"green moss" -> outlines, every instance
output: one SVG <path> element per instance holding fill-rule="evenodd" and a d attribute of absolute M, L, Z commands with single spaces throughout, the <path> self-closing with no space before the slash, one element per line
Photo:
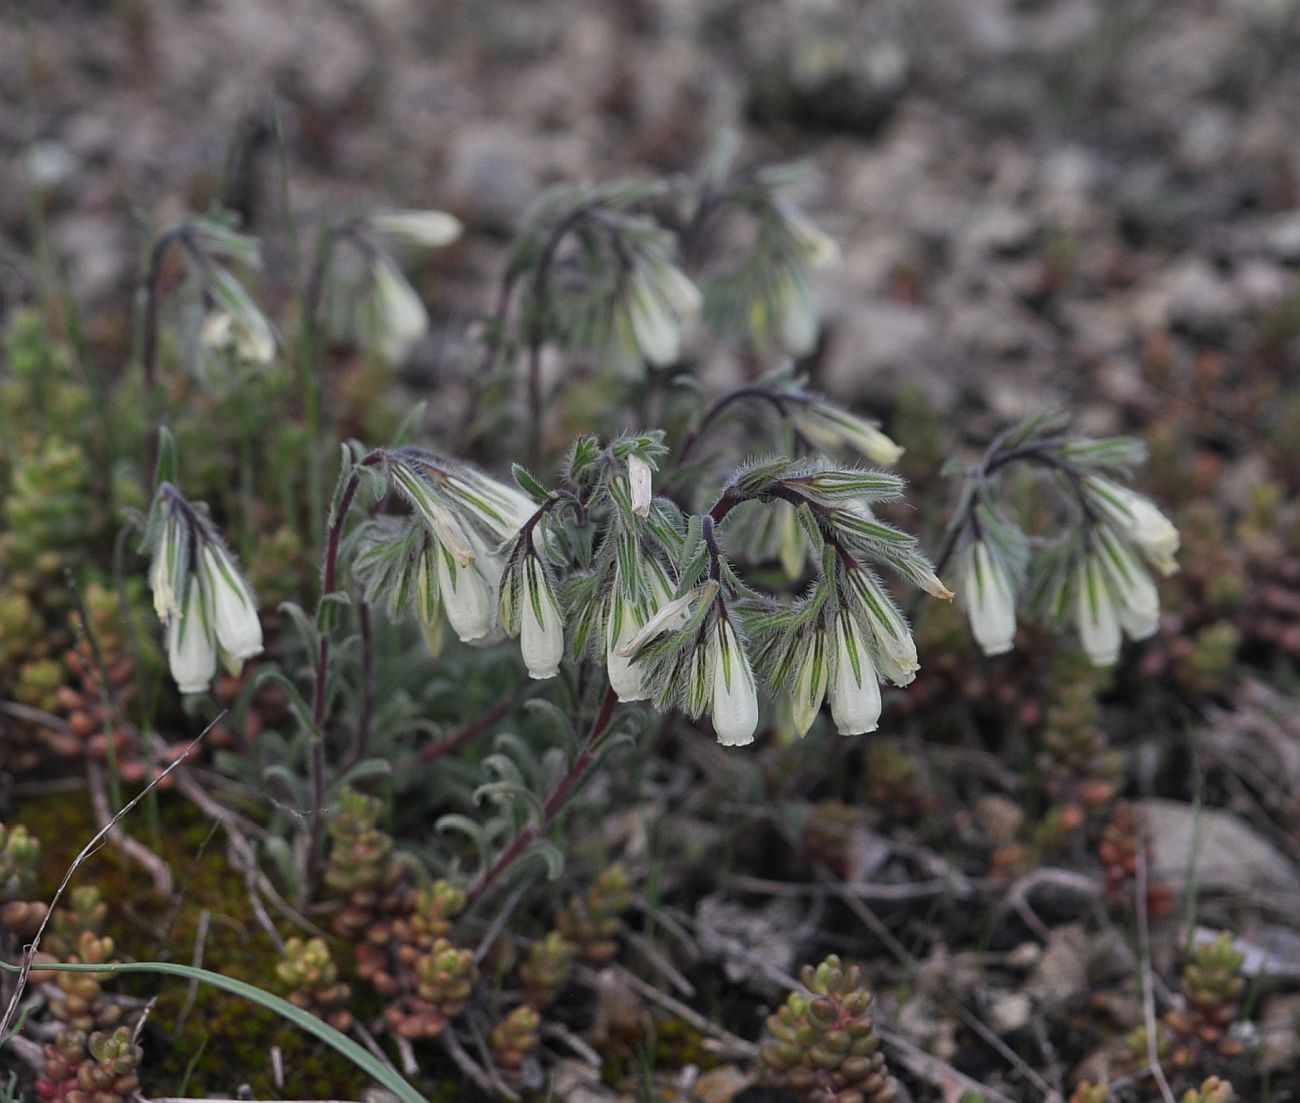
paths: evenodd
<path fill-rule="evenodd" d="M 137 960 L 193 961 L 205 910 L 209 915 L 202 943 L 203 967 L 257 985 L 273 984 L 279 951 L 255 919 L 242 876 L 226 861 L 224 839 L 196 809 L 178 796 L 161 799 L 162 838 L 152 839 L 140 819 L 129 826 L 168 862 L 177 880 L 173 900 L 160 900 L 143 870 L 125 861 L 114 846 L 103 847 L 84 864 L 73 884 L 97 884 L 110 908 L 105 930 L 115 938 L 120 956 Z M 334 1052 L 270 1012 L 201 985 L 187 1014 L 188 986 L 142 975 L 113 981 L 114 990 L 159 998 L 149 1021 L 154 1044 L 148 1045 L 142 1076 L 146 1095 L 177 1092 L 197 1054 L 185 1091 L 190 1095 L 231 1094 L 239 1084 L 248 1083 L 256 1097 L 359 1098 L 368 1078 Z M 67 866 L 98 827 L 84 793 L 19 803 L 12 817 L 42 840 L 44 859 L 39 887 L 42 897 L 49 900 Z M 271 1077 L 270 1048 L 280 1048 L 286 1077 L 283 1089 L 276 1090 Z"/>

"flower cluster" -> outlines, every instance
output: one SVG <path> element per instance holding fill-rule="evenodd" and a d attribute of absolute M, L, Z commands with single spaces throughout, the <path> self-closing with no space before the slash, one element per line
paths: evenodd
<path fill-rule="evenodd" d="M 351 336 L 390 365 L 403 362 L 428 329 L 429 315 L 419 295 L 405 275 L 388 242 L 426 249 L 437 248 L 453 243 L 461 235 L 461 223 L 449 214 L 434 210 L 376 212 L 333 228 L 327 234 L 327 249 L 339 244 L 350 244 L 360 259 L 360 271 L 339 264 L 330 270 L 334 280 L 327 288 L 327 319 L 334 331 Z M 322 254 L 322 266 L 329 256 Z"/>
<path fill-rule="evenodd" d="M 173 679 L 183 693 L 205 692 L 218 671 L 218 659 L 230 674 L 238 674 L 244 662 L 263 651 L 262 630 L 253 593 L 232 555 L 205 514 L 190 504 L 172 484 L 164 481 L 159 485 L 146 527 L 145 545 L 153 553 L 149 577 L 155 610 L 165 629 L 168 662 Z"/>
<path fill-rule="evenodd" d="M 1118 482 L 1144 454 L 1139 443 L 1122 438 L 1098 440 L 1066 436 L 1059 416 L 1033 418 L 994 441 L 977 469 L 967 473 L 967 485 L 948 539 L 956 554 L 958 585 L 976 641 L 987 655 L 1006 654 L 1014 645 L 1017 603 L 1023 593 L 1032 609 L 1058 620 L 1072 620 L 1084 650 L 1095 666 L 1109 666 L 1116 662 L 1124 635 L 1138 641 L 1152 636 L 1159 625 L 1159 598 L 1151 571 L 1167 576 L 1177 570 L 1178 531 L 1150 500 Z M 1033 546 L 1023 530 L 1000 510 L 996 501 L 997 471 L 1019 461 L 1047 471 L 1059 491 L 1069 519 L 1057 539 Z"/>
<path fill-rule="evenodd" d="M 156 256 L 173 243 L 179 246 L 185 263 L 189 293 L 185 310 L 191 320 L 188 332 L 193 371 L 200 380 L 209 382 L 241 366 L 264 368 L 275 360 L 277 341 L 273 327 L 230 266 L 234 263 L 255 271 L 262 266 L 258 239 L 239 233 L 217 218 L 200 218 L 183 223 L 159 238 Z"/>

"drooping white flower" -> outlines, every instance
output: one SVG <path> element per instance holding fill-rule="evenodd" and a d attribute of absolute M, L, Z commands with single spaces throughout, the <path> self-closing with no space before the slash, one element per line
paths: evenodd
<path fill-rule="evenodd" d="M 449 622 L 461 642 L 471 642 L 486 637 L 494 625 L 494 590 L 490 590 L 487 582 L 474 563 L 459 566 L 455 557 L 439 547 L 434 552 L 437 564 L 440 596 Z"/>
<path fill-rule="evenodd" d="M 1007 654 L 1012 648 L 1016 629 L 1015 600 L 1007 573 L 983 540 L 975 540 L 966 548 L 961 575 L 961 587 L 972 632 L 985 655 Z"/>
<path fill-rule="evenodd" d="M 697 286 L 676 265 L 663 261 L 655 265 L 653 271 L 653 281 L 678 319 L 679 323 L 684 323 L 700 313 L 702 306 L 702 296 Z"/>
<path fill-rule="evenodd" d="M 787 274 L 773 304 L 775 309 L 775 327 L 781 346 L 793 356 L 800 357 L 809 354 L 816 345 L 819 328 L 818 312 L 812 292 L 805 275 L 799 271 L 792 271 Z"/>
<path fill-rule="evenodd" d="M 1123 629 L 1132 640 L 1147 639 L 1157 631 L 1159 624 L 1159 596 L 1154 582 L 1146 570 L 1122 544 L 1108 533 L 1097 532 L 1094 537 L 1114 595 L 1116 608 Z"/>
<path fill-rule="evenodd" d="M 441 554 L 438 549 L 426 546 L 420 553 L 415 572 L 416 592 L 416 616 L 421 633 L 431 657 L 436 658 L 441 654 L 445 636 L 445 620 L 441 614 L 438 577 L 435 558 Z"/>
<path fill-rule="evenodd" d="M 548 580 L 539 558 L 528 554 L 523 565 L 523 606 L 520 612 L 520 638 L 521 652 L 530 677 L 538 680 L 553 677 L 557 674 L 564 654 L 564 627 Z"/>
<path fill-rule="evenodd" d="M 817 402 L 796 409 L 793 418 L 795 428 L 814 443 L 828 450 L 840 447 L 850 447 L 873 462 L 887 467 L 896 464 L 905 451 L 874 423 L 833 406 Z"/>
<path fill-rule="evenodd" d="M 646 622 L 617 652 L 625 658 L 633 656 L 643 646 L 660 633 L 676 628 L 689 617 L 691 608 L 697 601 L 709 601 L 718 593 L 719 585 L 715 580 L 711 580 L 680 596 L 664 603 L 648 618 Z"/>
<path fill-rule="evenodd" d="M 475 552 L 468 530 L 438 496 L 422 475 L 406 462 L 395 461 L 390 465 L 393 481 L 424 520 L 438 543 L 454 556 L 459 566 L 466 566 L 474 562 Z"/>
<path fill-rule="evenodd" d="M 184 566 L 188 553 L 188 536 L 186 528 L 170 515 L 163 519 L 158 543 L 150 566 L 149 579 L 155 611 L 160 621 L 165 625 L 181 615 L 177 591 L 184 573 Z"/>
<path fill-rule="evenodd" d="M 628 456 L 628 475 L 633 513 L 643 518 L 649 515 L 653 495 L 652 484 L 652 469 L 646 461 L 636 454 Z"/>
<path fill-rule="evenodd" d="M 793 238 L 802 260 L 811 268 L 821 268 L 833 265 L 841 260 L 840 246 L 828 235 L 813 223 L 807 215 L 792 204 L 780 203 L 779 209 L 786 228 Z"/>
<path fill-rule="evenodd" d="M 901 687 L 912 683 L 920 667 L 914 640 L 905 620 L 888 596 L 866 571 L 855 569 L 847 572 L 847 584 L 860 603 L 866 628 L 875 643 L 880 672 L 894 684 Z"/>
<path fill-rule="evenodd" d="M 658 367 L 670 366 L 680 359 L 681 328 L 671 309 L 642 273 L 638 271 L 631 277 L 627 305 L 628 318 L 636 347 L 647 361 Z"/>
<path fill-rule="evenodd" d="M 537 510 L 537 503 L 517 488 L 498 481 L 478 471 L 466 469 L 454 470 L 443 478 L 442 484 L 447 494 L 481 520 L 488 529 L 501 541 L 510 540 Z"/>
<path fill-rule="evenodd" d="M 167 627 L 167 653 L 170 672 L 180 691 L 187 694 L 202 692 L 208 688 L 217 671 L 217 649 L 200 580 L 196 575 L 189 580 L 182 614 L 172 618 Z"/>
<path fill-rule="evenodd" d="M 1103 565 L 1095 555 L 1086 555 L 1077 569 L 1075 612 L 1076 622 L 1082 646 L 1095 666 L 1111 666 L 1117 661 L 1122 638 L 1120 621 L 1113 593 L 1109 585 Z"/>
<path fill-rule="evenodd" d="M 607 672 L 610 684 L 621 702 L 631 702 L 649 699 L 649 692 L 639 663 L 623 654 L 623 649 L 639 630 L 640 625 L 635 615 L 635 605 L 621 597 L 617 585 L 611 597 L 606 619 L 606 656 Z"/>
<path fill-rule="evenodd" d="M 1104 477 L 1091 475 L 1083 481 L 1089 497 L 1134 545 L 1155 569 L 1167 577 L 1178 570 L 1175 557 L 1180 545 L 1180 536 L 1175 526 L 1147 497 Z"/>
<path fill-rule="evenodd" d="M 419 296 L 406 278 L 390 258 L 383 254 L 377 254 L 371 264 L 371 300 L 374 348 L 389 364 L 401 364 L 428 329 L 428 314 Z"/>
<path fill-rule="evenodd" d="M 829 691 L 832 716 L 840 734 L 849 735 L 863 734 L 877 729 L 882 706 L 881 693 L 876 671 L 861 630 L 853 618 L 842 613 L 836 618 L 835 635 L 834 671 Z"/>
<path fill-rule="evenodd" d="M 408 210 L 391 212 L 379 212 L 370 215 L 368 221 L 375 230 L 410 242 L 423 247 L 434 248 L 450 244 L 462 235 L 462 223 L 452 215 L 438 210 Z"/>
<path fill-rule="evenodd" d="M 806 735 L 818 715 L 826 693 L 828 681 L 828 667 L 825 632 L 817 628 L 803 644 L 803 650 L 795 677 L 792 705 L 792 718 L 795 730 L 800 738 Z"/>
<path fill-rule="evenodd" d="M 210 596 L 212 624 L 223 659 L 232 673 L 237 675 L 244 661 L 261 653 L 263 649 L 263 637 L 255 600 L 248 585 L 228 553 L 215 542 L 210 540 L 204 543 L 201 554 L 204 587 Z"/>
<path fill-rule="evenodd" d="M 709 654 L 711 685 L 711 716 L 719 744 L 726 746 L 743 746 L 752 742 L 758 721 L 758 704 L 755 684 L 751 668 L 734 630 L 726 616 L 719 616 L 715 626 Z"/>

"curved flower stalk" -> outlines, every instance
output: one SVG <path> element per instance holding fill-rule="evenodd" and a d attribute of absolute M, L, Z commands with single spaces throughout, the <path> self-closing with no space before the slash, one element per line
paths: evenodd
<path fill-rule="evenodd" d="M 1029 418 L 994 441 L 977 467 L 966 473 L 966 483 L 942 558 L 957 555 L 959 588 L 976 640 L 987 655 L 1003 654 L 1013 647 L 1017 598 L 1026 588 L 1031 609 L 1061 621 L 1072 621 L 1083 649 L 1095 666 L 1109 666 L 1117 660 L 1124 635 L 1136 641 L 1150 637 L 1159 627 L 1159 597 L 1150 569 L 1168 575 L 1177 569 L 1178 531 L 1150 500 L 1117 481 L 1145 457 L 1140 443 L 1124 438 L 1091 439 L 1066 435 L 1066 421 L 1058 414 Z M 1066 522 L 1054 540 L 1032 545 L 1020 527 L 998 510 L 995 500 L 999 471 L 1018 462 L 1046 471 L 1066 510 Z"/>
<path fill-rule="evenodd" d="M 519 492 L 467 466 L 413 448 L 382 452 L 388 483 L 411 505 L 415 521 L 407 525 L 380 523 L 372 525 L 354 568 L 373 594 L 384 596 L 393 614 L 413 609 L 431 651 L 438 653 L 444 620 L 462 642 L 484 644 L 501 637 L 497 598 L 507 560 L 500 550 L 502 540 L 516 535 L 531 514 Z"/>
<path fill-rule="evenodd" d="M 278 345 L 274 329 L 231 268 L 231 264 L 255 271 L 262 267 L 258 239 L 236 232 L 227 218 L 204 217 L 187 220 L 161 234 L 153 244 L 145 287 L 146 294 L 143 357 L 146 380 L 152 382 L 156 369 L 163 263 L 168 253 L 179 248 L 187 274 L 179 293 L 183 337 L 190 369 L 199 382 L 213 385 L 243 367 L 264 368 L 274 361 Z"/>
<path fill-rule="evenodd" d="M 692 717 L 711 711 L 719 739 L 732 745 L 750 741 L 756 730 L 759 681 L 776 699 L 790 698 L 792 723 L 800 736 L 808 730 L 827 697 L 838 729 L 848 735 L 875 730 L 882 710 L 881 679 L 906 687 L 920 666 L 907 621 L 871 566 L 878 563 L 938 597 L 951 597 L 911 537 L 875 518 L 871 505 L 901 496 L 902 480 L 886 473 L 833 467 L 826 461 L 776 458 L 749 463 L 733 476 L 708 514 L 691 520 L 681 561 L 685 564 L 677 592 L 619 651 L 643 665 L 646 687 L 658 708 L 679 707 Z M 757 510 L 789 510 L 807 541 L 819 573 L 809 594 L 789 605 L 753 592 L 737 574 L 721 548 L 724 519 Z M 739 682 L 719 681 L 719 672 L 730 674 L 733 655 Z"/>
<path fill-rule="evenodd" d="M 234 675 L 240 671 L 245 661 L 263 652 L 263 638 L 254 595 L 239 567 L 206 516 L 189 504 L 173 485 L 162 481 L 155 496 L 146 527 L 145 547 L 152 555 L 149 577 L 155 610 L 164 626 L 170 671 L 183 694 L 206 691 L 216 673 L 218 662 Z"/>
<path fill-rule="evenodd" d="M 747 326 L 756 342 L 800 358 L 815 348 L 820 328 L 819 308 L 811 282 L 811 272 L 839 263 L 840 247 L 782 194 L 797 176 L 788 166 L 756 173 L 733 183 L 717 185 L 713 205 L 732 205 L 754 220 L 754 246 L 737 265 L 705 282 L 705 314 L 724 327 Z"/>
<path fill-rule="evenodd" d="M 463 231 L 460 222 L 450 214 L 435 210 L 378 211 L 330 227 L 324 232 L 309 290 L 308 316 L 314 320 L 318 303 L 324 297 L 326 305 L 325 317 L 333 332 L 350 337 L 391 365 L 405 361 L 428 329 L 429 319 L 424 303 L 404 273 L 388 241 L 426 249 L 443 247 L 457 240 Z M 340 245 L 351 245 L 353 254 L 346 264 L 335 264 Z"/>

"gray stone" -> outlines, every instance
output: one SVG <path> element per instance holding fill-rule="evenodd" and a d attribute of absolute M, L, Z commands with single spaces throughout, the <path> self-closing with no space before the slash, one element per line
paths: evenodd
<path fill-rule="evenodd" d="M 1150 832 L 1152 851 L 1152 875 L 1180 886 L 1192 865 L 1198 891 L 1250 893 L 1261 889 L 1300 895 L 1300 868 L 1234 814 L 1216 809 L 1196 809 L 1189 804 L 1152 798 L 1141 803 Z"/>

